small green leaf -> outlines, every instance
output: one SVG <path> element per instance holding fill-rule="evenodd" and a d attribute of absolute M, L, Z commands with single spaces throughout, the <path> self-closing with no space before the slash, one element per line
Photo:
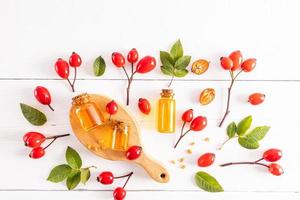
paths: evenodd
<path fill-rule="evenodd" d="M 237 129 L 237 133 L 239 136 L 244 135 L 249 128 L 250 128 L 252 121 L 252 116 L 248 116 L 242 120 L 238 123 Z"/>
<path fill-rule="evenodd" d="M 93 64 L 94 74 L 96 76 L 102 76 L 104 74 L 106 67 L 106 65 L 104 59 L 100 56 L 97 58 L 96 59 Z"/>
<path fill-rule="evenodd" d="M 81 182 L 84 184 L 86 184 L 87 180 L 88 181 L 90 177 L 90 169 L 88 168 L 85 168 L 81 169 Z"/>
<path fill-rule="evenodd" d="M 179 38 L 172 47 L 170 53 L 172 57 L 176 62 L 177 60 L 178 59 L 183 56 L 183 48 Z"/>
<path fill-rule="evenodd" d="M 73 189 L 80 183 L 81 179 L 81 172 L 82 171 L 78 170 L 77 171 L 71 174 L 70 175 L 67 179 L 66 183 L 67 185 L 68 190 L 72 190 Z"/>
<path fill-rule="evenodd" d="M 173 67 L 175 62 L 174 61 L 170 54 L 168 52 L 164 51 L 160 51 L 160 59 L 163 66 L 169 67 Z"/>
<path fill-rule="evenodd" d="M 224 191 L 222 187 L 214 177 L 205 172 L 201 171 L 200 171 L 195 174 L 195 181 L 198 187 L 199 187 L 204 190 L 208 192 L 222 192 Z"/>
<path fill-rule="evenodd" d="M 173 74 L 173 68 L 165 66 L 161 66 L 161 71 L 166 75 L 172 76 Z"/>
<path fill-rule="evenodd" d="M 191 56 L 183 56 L 181 57 L 176 61 L 175 66 L 176 69 L 184 69 L 189 65 L 191 58 Z"/>
<path fill-rule="evenodd" d="M 258 141 L 253 138 L 243 137 L 239 137 L 238 140 L 239 144 L 243 147 L 247 149 L 255 149 L 259 148 L 259 144 Z"/>
<path fill-rule="evenodd" d="M 229 138 L 233 138 L 235 135 L 237 131 L 237 127 L 235 123 L 236 122 L 231 122 L 227 127 L 227 134 Z"/>
<path fill-rule="evenodd" d="M 47 179 L 49 181 L 56 183 L 60 182 L 64 180 L 68 177 L 72 170 L 72 169 L 69 165 L 65 164 L 61 164 L 63 165 L 59 165 L 53 168 L 50 173 Z"/>
<path fill-rule="evenodd" d="M 188 70 L 186 69 L 175 69 L 174 71 L 174 75 L 177 77 L 183 77 L 187 75 L 188 74 Z"/>
<path fill-rule="evenodd" d="M 39 126 L 40 126 L 46 123 L 47 122 L 47 118 L 46 118 L 45 114 L 38 110 L 28 105 L 21 103 L 20 104 L 20 105 L 23 115 L 28 121 L 29 122 L 34 125 Z"/>
<path fill-rule="evenodd" d="M 67 162 L 72 168 L 76 169 L 80 169 L 82 165 L 82 161 L 79 154 L 72 148 L 68 146 L 67 150 L 66 151 L 66 158 Z"/>
<path fill-rule="evenodd" d="M 260 126 L 258 127 L 257 127 L 250 131 L 245 137 L 250 138 L 252 138 L 256 140 L 257 141 L 259 141 L 263 139 L 269 130 L 271 128 L 268 126 Z"/>

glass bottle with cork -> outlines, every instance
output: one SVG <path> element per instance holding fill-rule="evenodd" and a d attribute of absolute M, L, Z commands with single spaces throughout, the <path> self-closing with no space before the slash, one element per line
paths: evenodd
<path fill-rule="evenodd" d="M 159 132 L 164 133 L 173 133 L 175 132 L 176 124 L 176 102 L 174 98 L 174 94 L 172 89 L 162 89 L 161 96 L 161 97 L 158 102 L 158 122 L 157 127 Z"/>

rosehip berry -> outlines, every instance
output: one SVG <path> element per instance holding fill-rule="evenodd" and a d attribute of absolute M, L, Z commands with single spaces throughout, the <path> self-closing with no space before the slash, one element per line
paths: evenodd
<path fill-rule="evenodd" d="M 26 133 L 23 137 L 23 140 L 25 144 L 25 146 L 32 147 L 32 148 L 39 147 L 46 139 L 46 138 L 43 134 L 36 132 L 30 132 Z"/>
<path fill-rule="evenodd" d="M 148 100 L 144 98 L 140 98 L 138 101 L 138 106 L 141 112 L 147 115 L 149 114 L 151 110 L 151 106 Z"/>
<path fill-rule="evenodd" d="M 114 180 L 114 176 L 113 176 L 112 172 L 108 171 L 103 171 L 105 172 L 100 173 L 97 178 L 97 181 L 105 185 L 112 184 Z"/>
<path fill-rule="evenodd" d="M 255 93 L 251 94 L 248 98 L 248 102 L 252 104 L 253 105 L 258 105 L 264 102 L 265 96 L 265 94 L 259 93 Z"/>
<path fill-rule="evenodd" d="M 125 59 L 123 55 L 121 53 L 115 52 L 113 53 L 112 54 L 112 60 L 113 64 L 117 67 L 123 67 L 125 63 Z"/>
<path fill-rule="evenodd" d="M 57 73 L 60 77 L 64 79 L 68 79 L 69 75 L 69 66 L 68 62 L 67 62 L 61 58 L 60 58 L 56 61 L 55 65 L 55 69 Z"/>
<path fill-rule="evenodd" d="M 275 163 L 271 163 L 269 166 L 269 169 L 268 169 L 270 173 L 276 176 L 279 176 L 283 174 L 284 172 L 282 168 L 279 164 Z"/>
<path fill-rule="evenodd" d="M 197 117 L 191 122 L 190 129 L 194 131 L 200 131 L 204 129 L 207 125 L 207 121 L 206 117 L 200 116 Z"/>
<path fill-rule="evenodd" d="M 233 62 L 230 58 L 226 57 L 221 57 L 220 60 L 222 68 L 226 70 L 230 70 L 233 66 Z"/>
<path fill-rule="evenodd" d="M 118 106 L 116 102 L 113 100 L 109 102 L 106 106 L 106 111 L 111 115 L 112 115 L 116 114 L 118 110 Z"/>
<path fill-rule="evenodd" d="M 134 63 L 138 61 L 138 57 L 139 57 L 137 50 L 134 48 L 130 50 L 127 56 L 127 59 L 129 63 Z"/>
<path fill-rule="evenodd" d="M 235 51 L 230 54 L 229 57 L 232 60 L 233 64 L 233 68 L 232 66 L 231 71 L 234 71 L 238 69 L 243 61 L 243 57 L 240 51 L 238 50 L 239 51 Z"/>
<path fill-rule="evenodd" d="M 73 52 L 69 59 L 69 63 L 71 67 L 79 67 L 82 63 L 81 57 L 77 54 L 78 53 Z"/>
<path fill-rule="evenodd" d="M 193 119 L 193 109 L 188 109 L 190 110 L 186 110 L 182 115 L 182 121 L 187 122 L 191 122 Z"/>
<path fill-rule="evenodd" d="M 123 200 L 125 198 L 126 194 L 126 190 L 121 187 L 117 187 L 114 191 L 113 194 L 114 200 Z"/>
<path fill-rule="evenodd" d="M 128 148 L 125 154 L 125 155 L 128 160 L 134 160 L 140 157 L 140 156 L 142 152 L 142 147 L 138 146 L 132 146 Z"/>
<path fill-rule="evenodd" d="M 145 73 L 149 72 L 154 69 L 156 65 L 156 61 L 154 57 L 148 56 L 146 56 L 142 58 L 138 63 L 136 67 L 136 71 L 139 73 Z"/>
<path fill-rule="evenodd" d="M 206 153 L 202 155 L 201 155 L 198 160 L 198 166 L 203 167 L 207 167 L 213 164 L 215 159 L 215 154 L 213 153 Z"/>
<path fill-rule="evenodd" d="M 244 72 L 250 72 L 255 68 L 256 64 L 256 59 L 254 58 L 250 58 L 248 59 L 243 62 L 241 67 Z"/>
<path fill-rule="evenodd" d="M 42 86 L 37 86 L 34 91 L 34 95 L 35 97 L 41 104 L 46 105 L 50 105 L 51 101 L 51 96 L 47 88 L 46 88 Z"/>
<path fill-rule="evenodd" d="M 45 154 L 45 150 L 41 147 L 35 147 L 37 148 L 33 148 L 29 155 L 30 158 L 37 159 L 43 157 Z"/>
<path fill-rule="evenodd" d="M 282 151 L 278 149 L 270 149 L 266 151 L 265 151 L 263 155 L 263 159 L 269 162 L 275 162 L 281 159 L 282 155 Z"/>

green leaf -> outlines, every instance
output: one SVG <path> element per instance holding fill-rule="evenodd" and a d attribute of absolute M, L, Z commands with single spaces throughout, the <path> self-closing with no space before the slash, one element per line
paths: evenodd
<path fill-rule="evenodd" d="M 222 187 L 214 177 L 205 172 L 201 171 L 200 171 L 195 174 L 195 181 L 198 187 L 199 187 L 204 190 L 208 192 L 222 192 L 224 191 Z"/>
<path fill-rule="evenodd" d="M 256 140 L 257 141 L 259 141 L 263 139 L 269 130 L 271 128 L 268 126 L 260 126 L 258 127 L 257 127 L 250 131 L 245 137 L 250 138 L 252 138 Z"/>
<path fill-rule="evenodd" d="M 23 115 L 28 121 L 29 122 L 34 125 L 39 126 L 40 126 L 46 123 L 47 122 L 47 118 L 46 118 L 45 114 L 38 110 L 28 105 L 21 103 L 20 104 L 20 105 Z"/>
<path fill-rule="evenodd" d="M 169 67 L 173 67 L 175 62 L 174 61 L 170 54 L 168 52 L 164 51 L 160 51 L 160 59 L 163 66 Z"/>
<path fill-rule="evenodd" d="M 68 177 L 66 182 L 68 190 L 72 190 L 73 189 L 80 183 L 81 179 L 81 172 L 82 171 L 78 170 L 77 171 L 73 173 Z"/>
<path fill-rule="evenodd" d="M 187 75 L 188 74 L 188 70 L 186 69 L 175 69 L 174 71 L 174 75 L 177 77 L 183 77 Z"/>
<path fill-rule="evenodd" d="M 176 62 L 177 60 L 177 59 L 183 56 L 183 49 L 182 45 L 180 41 L 180 39 L 178 39 L 172 47 L 170 53 L 172 57 Z"/>
<path fill-rule="evenodd" d="M 183 56 L 181 57 L 176 61 L 175 66 L 176 69 L 184 69 L 189 65 L 191 58 L 191 56 Z"/>
<path fill-rule="evenodd" d="M 90 177 L 90 169 L 88 168 L 85 168 L 81 169 L 81 182 L 84 184 L 86 184 L 87 180 L 88 181 Z"/>
<path fill-rule="evenodd" d="M 166 75 L 172 76 L 173 74 L 173 68 L 172 67 L 162 66 L 161 67 L 161 71 Z"/>
<path fill-rule="evenodd" d="M 235 135 L 237 131 L 237 127 L 235 123 L 236 122 L 231 122 L 227 127 L 227 134 L 229 138 L 233 138 Z"/>
<path fill-rule="evenodd" d="M 239 144 L 243 147 L 247 149 L 255 149 L 259 148 L 259 144 L 258 141 L 253 138 L 243 137 L 239 137 L 238 140 Z"/>
<path fill-rule="evenodd" d="M 250 128 L 252 121 L 252 116 L 248 116 L 242 120 L 238 123 L 237 129 L 237 133 L 239 136 L 244 135 L 249 128 Z"/>
<path fill-rule="evenodd" d="M 72 168 L 76 169 L 80 169 L 82 165 L 82 161 L 79 154 L 72 148 L 68 146 L 67 150 L 66 151 L 66 158 L 67 162 Z"/>
<path fill-rule="evenodd" d="M 59 165 L 53 168 L 50 173 L 47 179 L 49 181 L 56 183 L 60 182 L 64 180 L 68 177 L 72 170 L 72 169 L 69 165 L 65 164 L 61 164 L 63 165 Z"/>
<path fill-rule="evenodd" d="M 100 56 L 97 58 L 96 59 L 93 64 L 94 74 L 96 76 L 102 76 L 104 74 L 106 67 L 106 65 L 104 59 Z"/>

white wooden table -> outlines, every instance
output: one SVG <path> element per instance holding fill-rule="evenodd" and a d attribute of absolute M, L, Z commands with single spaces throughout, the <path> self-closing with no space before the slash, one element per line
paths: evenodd
<path fill-rule="evenodd" d="M 127 199 L 194 199 L 198 198 L 213 199 L 300 199 L 299 123 L 300 81 L 299 59 L 299 11 L 300 5 L 299 1 L 275 0 L 259 0 L 245 1 L 231 0 L 219 1 L 215 0 L 207 1 L 192 0 L 144 1 L 135 0 L 119 1 L 80 0 L 49 1 L 27 0 L 2 0 L 0 4 L 0 77 L 1 110 L 0 119 L 0 199 L 7 199 L 91 199 L 112 199 L 112 191 L 116 185 L 122 185 L 121 181 L 115 185 L 105 186 L 98 184 L 95 179 L 99 171 L 108 170 L 121 174 L 134 170 L 134 175 L 127 187 Z M 76 94 L 83 92 L 98 93 L 106 95 L 124 103 L 125 77 L 122 71 L 115 68 L 110 61 L 110 54 L 114 51 L 125 53 L 135 46 L 142 56 L 149 54 L 159 58 L 159 50 L 168 50 L 170 46 L 177 38 L 181 38 L 186 54 L 192 55 L 192 60 L 202 57 L 211 61 L 211 66 L 204 75 L 198 76 L 191 74 L 181 79 L 175 79 L 174 86 L 179 114 L 190 107 L 194 108 L 196 113 L 207 116 L 209 125 L 202 133 L 193 133 L 188 135 L 176 151 L 172 147 L 177 135 L 166 135 L 158 134 L 155 129 L 155 116 L 144 117 L 139 113 L 136 100 L 140 97 L 151 99 L 153 107 L 159 97 L 160 89 L 166 86 L 170 77 L 163 76 L 158 66 L 152 73 L 137 75 L 132 87 L 132 97 L 129 109 L 133 112 L 140 124 L 142 130 L 142 139 L 146 150 L 165 164 L 171 173 L 171 181 L 167 184 L 160 184 L 152 181 L 140 167 L 128 163 L 108 161 L 93 155 L 82 146 L 74 136 L 59 140 L 47 150 L 46 156 L 39 160 L 28 159 L 28 149 L 23 146 L 22 135 L 28 131 L 38 131 L 48 134 L 55 134 L 72 132 L 68 120 L 68 111 L 73 94 L 65 81 L 59 79 L 52 66 L 58 57 L 67 58 L 73 50 L 81 54 L 84 62 L 78 73 L 79 79 L 76 86 Z M 46 177 L 53 166 L 64 162 L 64 152 L 68 144 L 80 152 L 85 166 L 95 165 L 99 168 L 92 171 L 92 178 L 86 186 L 80 185 L 75 191 L 67 191 L 64 184 L 54 184 L 46 181 Z M 253 115 L 255 125 L 271 125 L 271 129 L 258 150 L 245 150 L 234 141 L 230 142 L 220 152 L 215 148 L 226 138 L 225 131 L 226 124 L 233 120 L 238 120 L 249 114 Z M 218 128 L 217 123 L 224 112 L 229 75 L 220 68 L 218 58 L 240 48 L 245 57 L 256 57 L 258 61 L 257 68 L 251 73 L 242 75 L 234 87 L 231 112 L 223 128 Z M 273 176 L 260 167 L 244 166 L 222 168 L 217 165 L 227 161 L 253 160 L 261 156 L 263 151 L 272 146 L 283 150 L 284 156 L 280 162 L 286 173 L 280 177 Z M 194 173 L 201 170 L 195 163 L 200 154 L 209 151 L 216 152 L 216 164 L 204 170 L 214 175 L 224 187 L 225 193 L 211 194 L 197 188 L 193 180 Z M 20 101 L 32 105 L 46 113 L 49 121 L 42 127 L 31 126 L 22 116 L 19 106 Z M 38 85 L 47 86 L 52 94 L 55 113 L 40 104 L 33 98 L 33 89 Z M 216 88 L 216 100 L 208 106 L 200 106 L 197 100 L 201 90 L 208 87 Z M 105 75 L 100 78 L 93 76 L 92 67 L 93 60 L 99 55 L 103 56 L 108 64 Z M 267 96 L 264 104 L 254 107 L 247 103 L 247 96 L 253 92 L 263 92 Z M 185 156 L 187 168 L 183 170 L 168 161 Z M 192 155 L 187 155 L 185 151 L 192 140 L 196 142 Z M 204 137 L 210 137 L 210 142 L 203 142 Z M 178 131 L 180 124 L 180 115 L 178 115 Z"/>

